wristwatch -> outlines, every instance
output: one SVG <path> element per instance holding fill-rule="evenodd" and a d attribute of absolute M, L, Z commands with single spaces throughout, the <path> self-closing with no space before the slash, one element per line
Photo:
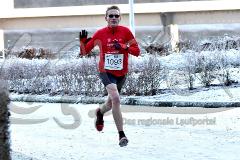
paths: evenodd
<path fill-rule="evenodd" d="M 127 49 L 131 46 L 128 44 L 126 44 L 126 49 L 124 50 L 129 50 Z"/>

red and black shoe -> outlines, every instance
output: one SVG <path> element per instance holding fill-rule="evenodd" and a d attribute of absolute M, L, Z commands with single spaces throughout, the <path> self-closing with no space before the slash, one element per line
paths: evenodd
<path fill-rule="evenodd" d="M 98 108 L 97 107 L 96 111 L 95 115 L 96 113 L 95 127 L 98 131 L 102 131 L 104 126 L 103 114 L 100 112 L 100 108 Z"/>

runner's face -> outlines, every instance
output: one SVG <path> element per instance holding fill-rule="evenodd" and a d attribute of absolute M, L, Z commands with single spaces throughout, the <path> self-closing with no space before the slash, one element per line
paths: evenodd
<path fill-rule="evenodd" d="M 106 17 L 105 18 L 108 23 L 109 28 L 110 27 L 114 27 L 118 26 L 119 23 L 121 19 L 120 14 L 120 12 L 119 11 L 115 9 L 112 9 L 108 11 Z"/>

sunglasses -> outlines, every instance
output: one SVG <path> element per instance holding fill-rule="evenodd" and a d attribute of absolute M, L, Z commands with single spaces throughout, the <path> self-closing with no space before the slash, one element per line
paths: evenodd
<path fill-rule="evenodd" d="M 110 18 L 114 18 L 112 17 L 118 18 L 121 16 L 119 15 L 115 15 L 111 14 L 107 16 Z"/>

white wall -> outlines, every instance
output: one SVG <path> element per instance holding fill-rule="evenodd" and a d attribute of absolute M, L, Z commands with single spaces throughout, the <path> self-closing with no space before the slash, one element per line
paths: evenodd
<path fill-rule="evenodd" d="M 38 8 L 32 8 L 14 9 L 14 5 L 13 0 L 0 0 L 0 7 L 1 11 L 0 14 L 0 18 L 35 17 L 58 16 L 62 16 L 85 15 L 100 15 L 104 14 L 106 9 L 108 5 L 101 5 L 93 6 L 95 5 L 87 6 L 60 7 Z M 238 4 L 238 0 L 220 0 L 216 1 L 201 1 L 179 2 L 157 3 L 150 3 L 138 4 L 140 3 L 135 4 L 135 13 L 150 13 L 173 12 L 181 12 L 196 11 L 219 10 L 235 10 L 240 9 L 240 7 Z M 120 8 L 122 13 L 125 14 L 129 13 L 129 9 L 128 4 L 120 4 L 118 5 Z"/>

